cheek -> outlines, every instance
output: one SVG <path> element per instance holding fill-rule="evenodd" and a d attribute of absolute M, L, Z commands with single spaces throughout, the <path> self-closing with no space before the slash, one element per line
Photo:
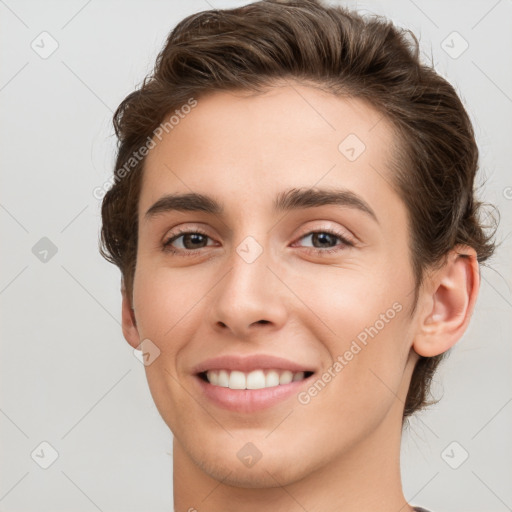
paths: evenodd
<path fill-rule="evenodd" d="M 199 281 L 187 279 L 183 271 L 178 271 L 144 262 L 139 262 L 134 282 L 134 301 L 137 314 L 137 324 L 141 339 L 149 339 L 158 347 L 159 355 L 145 369 L 148 385 L 154 402 L 162 417 L 171 429 L 175 429 L 179 422 L 175 410 L 185 410 L 190 404 L 188 395 L 183 393 L 183 389 L 180 383 L 181 376 L 178 371 L 180 353 L 185 350 L 194 332 L 194 317 L 197 306 L 207 289 L 201 290 Z"/>
<path fill-rule="evenodd" d="M 379 330 L 388 325 L 398 314 L 405 296 L 404 291 L 407 287 L 399 283 L 395 276 L 390 276 L 389 269 L 380 268 L 376 265 L 372 268 L 355 266 L 340 268 L 326 267 L 310 276 L 302 277 L 294 289 L 303 297 L 304 302 L 311 310 L 324 324 L 326 328 L 340 340 L 354 338 L 368 327 L 376 323 Z M 393 307 L 396 302 L 400 305 Z"/>
<path fill-rule="evenodd" d="M 160 348 L 163 349 L 169 345 L 175 346 L 180 340 L 174 335 L 180 324 L 188 316 L 193 314 L 194 309 L 206 295 L 207 288 L 201 284 L 201 280 L 187 276 L 186 272 L 157 266 L 140 264 L 134 280 L 134 301 L 137 314 L 137 321 L 140 335 L 151 339 L 152 337 L 165 345 Z M 172 344 L 167 343 L 172 339 Z"/>
<path fill-rule="evenodd" d="M 333 363 L 326 369 L 325 380 L 329 380 L 329 375 L 336 375 L 331 380 L 337 383 L 331 386 L 336 395 L 331 397 L 342 407 L 348 402 L 355 404 L 374 403 L 387 397 L 391 402 L 400 386 L 408 351 L 407 327 L 408 283 L 399 280 L 397 276 L 376 267 L 372 272 L 363 272 L 359 269 L 350 272 L 345 270 L 336 277 L 317 275 L 314 286 L 308 285 L 307 302 L 319 320 L 315 332 L 328 351 Z"/>

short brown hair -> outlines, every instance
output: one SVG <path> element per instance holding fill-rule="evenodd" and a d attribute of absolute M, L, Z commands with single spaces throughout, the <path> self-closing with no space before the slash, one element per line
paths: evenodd
<path fill-rule="evenodd" d="M 139 88 L 126 97 L 115 112 L 114 125 L 119 142 L 114 183 L 103 198 L 100 254 L 120 268 L 128 297 L 132 297 L 137 248 L 137 214 L 144 160 L 137 161 L 126 176 L 119 172 L 152 135 L 168 114 L 189 100 L 214 91 L 239 90 L 261 91 L 280 80 L 292 79 L 313 84 L 331 93 L 365 100 L 390 121 L 396 132 L 397 143 L 393 166 L 393 184 L 408 209 L 411 259 L 416 281 L 416 296 L 427 269 L 437 266 L 457 243 L 474 247 L 480 264 L 488 259 L 494 251 L 493 230 L 489 235 L 479 219 L 480 202 L 475 199 L 474 180 L 478 165 L 478 151 L 470 119 L 453 87 L 430 67 L 420 62 L 418 39 L 408 30 L 397 28 L 389 21 L 378 16 L 365 17 L 340 6 L 325 6 L 318 0 L 267 0 L 232 9 L 203 11 L 187 17 L 172 30 L 163 49 L 158 56 L 153 74 L 147 77 Z M 432 376 L 443 355 L 433 357 L 421 357 L 414 370 L 404 410 L 404 418 L 425 406 Z"/>

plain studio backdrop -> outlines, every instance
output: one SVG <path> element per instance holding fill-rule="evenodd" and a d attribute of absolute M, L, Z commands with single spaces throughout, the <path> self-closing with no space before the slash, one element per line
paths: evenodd
<path fill-rule="evenodd" d="M 46 1 L 0 0 L 0 76 L 2 181 L 0 203 L 2 258 L 0 268 L 1 333 L 0 410 L 1 453 L 0 464 L 0 510 L 5 512 L 38 511 L 167 511 L 172 509 L 172 436 L 152 402 L 142 365 L 124 339 L 120 328 L 120 275 L 118 270 L 99 256 L 100 203 L 93 190 L 104 185 L 112 174 L 115 145 L 111 117 L 118 104 L 149 73 L 170 29 L 185 16 L 201 10 L 239 6 L 249 2 L 211 0 L 175 1 Z M 387 16 L 400 26 L 410 28 L 419 37 L 423 56 L 457 89 L 473 121 L 480 150 L 481 182 L 486 181 L 481 198 L 498 206 L 502 216 L 498 239 L 503 244 L 487 268 L 483 268 L 481 293 L 469 329 L 438 372 L 433 389 L 442 402 L 414 418 L 404 434 L 402 456 L 404 490 L 407 500 L 439 512 L 500 512 L 512 509 L 512 361 L 510 343 L 512 329 L 511 252 L 510 228 L 512 224 L 512 1 L 375 0 L 363 2 L 343 1 L 344 5 Z M 198 497 L 197 510 L 208 509 L 208 497 Z"/>

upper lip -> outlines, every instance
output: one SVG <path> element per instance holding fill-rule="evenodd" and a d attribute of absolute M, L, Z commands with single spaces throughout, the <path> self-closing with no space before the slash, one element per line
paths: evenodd
<path fill-rule="evenodd" d="M 226 355 L 208 359 L 200 363 L 193 368 L 193 373 L 198 374 L 210 370 L 235 370 L 244 372 L 248 372 L 259 369 L 271 369 L 288 370 L 292 372 L 309 371 L 314 372 L 314 369 L 305 365 L 288 360 L 284 358 L 262 354 L 260 355 L 241 356 L 239 355 Z"/>

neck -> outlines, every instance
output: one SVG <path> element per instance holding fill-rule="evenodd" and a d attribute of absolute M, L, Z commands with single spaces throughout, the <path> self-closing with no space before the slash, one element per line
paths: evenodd
<path fill-rule="evenodd" d="M 176 512 L 190 512 L 207 510 L 211 512 L 257 512 L 268 509 L 277 512 L 316 512 L 375 512 L 413 512 L 403 496 L 400 471 L 400 452 L 401 424 L 397 426 L 397 414 L 390 413 L 386 420 L 361 442 L 332 462 L 310 472 L 306 478 L 284 484 L 276 481 L 274 487 L 260 488 L 244 488 L 230 485 L 227 477 L 224 482 L 214 479 L 197 466 L 175 437 L 174 442 L 173 459 L 174 505 Z"/>

